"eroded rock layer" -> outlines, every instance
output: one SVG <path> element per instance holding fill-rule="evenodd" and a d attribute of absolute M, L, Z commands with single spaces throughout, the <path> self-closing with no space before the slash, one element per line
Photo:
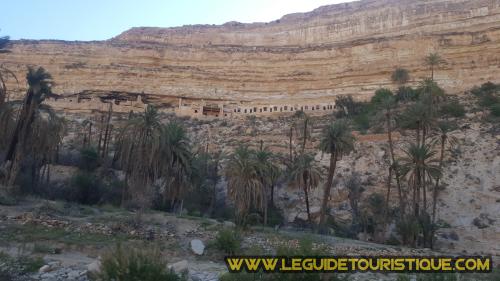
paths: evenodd
<path fill-rule="evenodd" d="M 325 100 L 340 94 L 352 94 L 367 98 L 379 86 L 393 87 L 389 74 L 397 67 L 404 67 L 410 71 L 413 84 L 430 73 L 422 61 L 429 52 L 439 52 L 449 63 L 436 71 L 435 79 L 449 92 L 456 93 L 489 80 L 500 82 L 500 0 L 364 0 L 356 2 L 321 7 L 309 13 L 292 14 L 270 23 L 244 24 L 233 22 L 219 26 L 202 25 L 173 28 L 133 28 L 110 40 L 89 42 L 41 41 L 14 41 L 8 53 L 0 54 L 0 61 L 23 78 L 26 65 L 42 66 L 52 73 L 57 83 L 54 91 L 60 94 L 73 94 L 85 91 L 113 91 L 151 95 L 153 101 L 168 103 L 179 97 L 248 101 L 260 101 L 272 99 L 302 100 L 306 99 Z M 23 86 L 11 82 L 10 88 L 21 90 Z"/>

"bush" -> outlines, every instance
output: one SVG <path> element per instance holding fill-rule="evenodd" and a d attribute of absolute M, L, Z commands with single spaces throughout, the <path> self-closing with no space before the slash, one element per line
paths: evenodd
<path fill-rule="evenodd" d="M 88 147 L 81 150 L 80 151 L 80 160 L 78 165 L 80 169 L 88 171 L 94 171 L 99 165 L 99 157 L 98 153 L 96 149 L 92 147 Z"/>
<path fill-rule="evenodd" d="M 140 250 L 132 248 L 123 249 L 119 244 L 115 249 L 109 252 L 103 256 L 101 268 L 101 272 L 92 276 L 94 280 L 107 281 L 117 280 L 124 281 L 133 281 L 137 280 L 146 281 L 177 281 L 182 280 L 181 277 L 167 270 L 167 263 L 159 251 L 155 250 Z"/>
<path fill-rule="evenodd" d="M 227 229 L 223 229 L 218 232 L 218 233 L 215 239 L 215 244 L 216 248 L 226 253 L 226 254 L 233 255 L 240 251 L 241 247 L 241 241 L 242 239 L 240 234 L 237 230 Z"/>
<path fill-rule="evenodd" d="M 493 104 L 490 108 L 491 112 L 492 115 L 496 117 L 500 117 L 500 103 L 495 103 L 497 104 Z"/>
<path fill-rule="evenodd" d="M 370 118 L 368 114 L 369 113 L 362 113 L 358 115 L 357 115 L 353 118 L 353 122 L 357 130 L 363 131 L 364 132 L 370 128 Z"/>
<path fill-rule="evenodd" d="M 415 101 L 418 99 L 418 93 L 413 88 L 409 87 L 405 87 L 403 86 L 398 89 L 396 93 L 396 101 L 400 102 Z"/>
<path fill-rule="evenodd" d="M 403 68 L 398 68 L 392 73 L 391 78 L 391 80 L 396 83 L 401 84 L 405 84 L 410 79 L 409 75 L 408 70 L 407 70 Z"/>
<path fill-rule="evenodd" d="M 475 95 L 475 96 L 479 98 L 479 103 L 478 101 L 479 106 L 491 108 L 494 105 L 500 103 L 500 97 L 498 93 L 500 92 L 500 85 L 499 85 L 489 82 L 483 84 L 480 88 L 475 88 L 471 90 L 471 93 Z"/>
<path fill-rule="evenodd" d="M 464 117 L 465 115 L 465 107 L 458 102 L 459 101 L 453 100 L 442 105 L 441 109 L 440 110 L 441 114 L 454 117 Z"/>
<path fill-rule="evenodd" d="M 375 94 L 371 99 L 371 104 L 376 105 L 378 105 L 382 103 L 385 99 L 390 98 L 394 96 L 392 92 L 388 89 L 384 88 L 379 88 L 381 89 L 376 90 Z"/>
<path fill-rule="evenodd" d="M 81 204 L 86 204 L 91 205 L 99 203 L 101 196 L 101 192 L 100 183 L 96 177 L 92 174 L 87 173 L 83 172 L 80 172 L 72 178 L 72 185 L 75 190 L 75 196 L 74 200 Z"/>
<path fill-rule="evenodd" d="M 284 219 L 280 209 L 275 207 L 276 206 L 270 206 L 268 209 L 268 225 L 271 226 L 281 225 L 283 223 Z"/>

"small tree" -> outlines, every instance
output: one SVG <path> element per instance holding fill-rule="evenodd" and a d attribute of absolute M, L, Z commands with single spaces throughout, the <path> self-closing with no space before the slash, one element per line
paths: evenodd
<path fill-rule="evenodd" d="M 408 82 L 409 80 L 410 79 L 408 70 L 399 67 L 395 69 L 391 76 L 392 81 L 397 84 L 401 86 L 402 86 Z"/>
<path fill-rule="evenodd" d="M 444 64 L 446 64 L 446 60 L 441 57 L 438 53 L 430 53 L 429 55 L 425 57 L 425 64 L 430 68 L 431 74 L 431 80 L 434 81 L 434 73 L 435 69 Z"/>

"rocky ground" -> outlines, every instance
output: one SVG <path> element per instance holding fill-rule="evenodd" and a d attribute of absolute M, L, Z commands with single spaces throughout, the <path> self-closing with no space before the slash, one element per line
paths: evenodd
<path fill-rule="evenodd" d="M 220 222 L 209 219 L 190 217 L 180 217 L 170 214 L 158 212 L 148 212 L 140 215 L 123 210 L 81 206 L 51 201 L 28 200 L 17 206 L 2 207 L 0 221 L 0 252 L 3 253 L 0 260 L 0 271 L 6 277 L 8 273 L 13 278 L 8 280 L 88 280 L 87 273 L 99 268 L 99 259 L 104 252 L 117 243 L 133 246 L 137 245 L 159 247 L 167 258 L 172 268 L 178 272 L 188 272 L 190 280 L 211 281 L 217 279 L 226 269 L 222 259 L 223 254 L 211 245 L 218 229 L 235 226 L 230 222 Z M 314 247 L 320 247 L 331 254 L 342 255 L 397 255 L 414 254 L 425 255 L 433 253 L 425 249 L 419 250 L 375 244 L 361 241 L 309 234 L 285 229 L 259 228 L 249 230 L 244 233 L 243 246 L 244 251 L 254 251 L 257 247 L 260 253 L 274 254 L 277 247 L 285 244 L 289 246 L 297 245 L 299 240 L 309 236 L 314 242 Z M 17 267 L 21 264 L 20 260 L 27 260 L 27 257 L 41 259 L 40 263 L 29 272 Z M 360 280 L 373 275 L 367 274 L 357 274 Z M 135 224 L 131 221 L 127 218 L 135 218 Z M 15 258 L 18 262 L 8 262 Z M 31 267 L 37 265 L 33 260 Z"/>

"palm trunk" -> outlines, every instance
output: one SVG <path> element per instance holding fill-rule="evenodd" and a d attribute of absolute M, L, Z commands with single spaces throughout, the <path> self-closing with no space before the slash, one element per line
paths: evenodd
<path fill-rule="evenodd" d="M 104 115 L 101 115 L 99 127 L 99 132 L 98 145 L 97 149 L 99 156 L 101 152 L 102 143 L 103 131 Z"/>
<path fill-rule="evenodd" d="M 403 198 L 401 185 L 400 180 L 400 176 L 398 167 L 394 167 L 395 163 L 396 163 L 395 159 L 394 148 L 392 137 L 392 128 L 390 123 L 391 117 L 391 112 L 392 111 L 388 110 L 387 115 L 387 119 L 386 119 L 388 131 L 387 132 L 390 151 L 392 163 L 390 169 L 393 168 L 394 170 L 398 192 L 399 205 L 400 209 L 400 213 L 401 217 L 403 216 L 405 212 L 405 208 Z"/>
<path fill-rule="evenodd" d="M 304 125 L 303 138 L 303 142 L 302 147 L 301 154 L 303 154 L 305 150 L 307 139 L 307 132 L 308 120 L 310 120 L 306 117 L 304 121 Z"/>
<path fill-rule="evenodd" d="M 1 77 L 1 73 L 0 76 L 0 106 L 2 106 L 5 102 L 6 96 L 6 92 L 7 92 L 5 83 L 2 76 Z"/>
<path fill-rule="evenodd" d="M 11 165 L 6 180 L 7 186 L 13 186 L 17 177 L 24 155 L 25 143 L 32 124 L 34 120 L 34 113 L 38 104 L 35 102 L 33 102 L 34 89 L 29 89 L 20 115 L 19 115 L 17 124 L 11 141 L 9 147 L 5 160 L 11 160 Z"/>
<path fill-rule="evenodd" d="M 291 164 L 293 162 L 292 147 L 293 130 L 293 126 L 290 127 L 289 140 L 289 160 Z"/>
<path fill-rule="evenodd" d="M 426 175 L 427 174 L 423 173 L 422 178 L 423 178 L 422 185 L 423 204 L 423 212 L 426 213 L 427 211 L 427 196 L 426 187 L 427 189 L 426 182 Z"/>
<path fill-rule="evenodd" d="M 311 225 L 312 221 L 310 212 L 309 199 L 307 185 L 306 183 L 303 190 L 305 198 L 306 208 L 308 221 Z"/>
<path fill-rule="evenodd" d="M 436 223 L 435 222 L 436 213 L 437 205 L 438 190 L 440 178 L 439 176 L 436 180 L 436 183 L 434 187 L 433 193 L 433 197 L 432 224 Z M 445 141 L 446 137 L 442 135 L 441 140 L 441 150 L 440 152 L 439 167 L 441 171 L 443 166 L 444 153 Z"/>
<path fill-rule="evenodd" d="M 320 225 L 324 225 L 325 221 L 327 208 L 331 190 L 331 188 L 336 167 L 337 159 L 337 154 L 334 149 L 331 149 L 332 153 L 330 159 L 330 163 L 328 175 L 327 182 L 324 188 L 324 192 L 323 196 L 322 201 L 320 216 Z"/>
<path fill-rule="evenodd" d="M 105 131 L 103 149 L 102 154 L 102 158 L 105 158 L 106 154 L 107 144 L 109 140 L 109 136 L 110 124 L 112 112 L 112 104 L 110 103 L 108 114 L 106 122 L 106 126 Z"/>
<path fill-rule="evenodd" d="M 268 208 L 267 195 L 268 194 L 264 193 L 264 226 L 267 226 L 268 220 Z"/>
<path fill-rule="evenodd" d="M 91 138 L 92 134 L 92 123 L 89 123 L 88 138 L 88 142 L 89 146 L 92 146 Z"/>
<path fill-rule="evenodd" d="M 271 206 L 274 206 L 274 191 L 275 187 L 274 182 L 272 185 L 271 183 L 271 188 L 270 192 L 271 190 L 270 202 Z"/>
<path fill-rule="evenodd" d="M 392 169 L 390 166 L 389 171 L 389 173 L 387 185 L 387 190 L 385 206 L 384 210 L 385 224 L 386 222 L 386 225 L 389 220 L 388 212 L 389 206 L 390 195 L 391 189 L 392 173 Z"/>

